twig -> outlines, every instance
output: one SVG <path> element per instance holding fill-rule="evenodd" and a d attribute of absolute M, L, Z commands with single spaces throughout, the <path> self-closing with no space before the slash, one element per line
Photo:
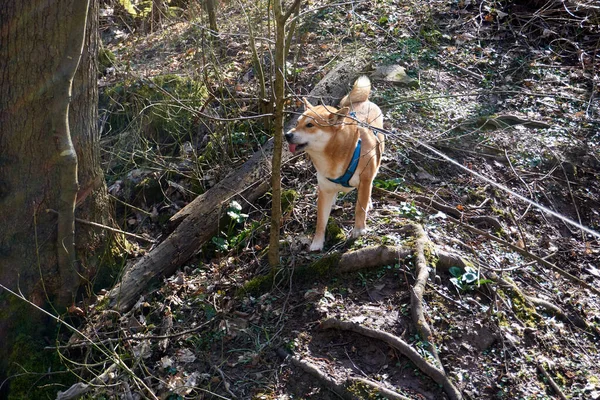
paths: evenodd
<path fill-rule="evenodd" d="M 238 397 L 230 390 L 230 386 L 231 386 L 222 370 L 217 366 L 213 364 L 212 367 L 214 369 L 220 374 L 222 380 L 226 391 L 233 399 L 237 399 Z"/>
<path fill-rule="evenodd" d="M 462 72 L 475 78 L 481 81 L 485 79 L 484 78 L 483 76 L 460 66 L 450 62 L 441 62 L 441 64 L 445 66 L 449 66 L 457 69 Z"/>
<path fill-rule="evenodd" d="M 148 385 L 132 371 L 130 367 L 115 353 L 109 352 L 103 349 L 94 343 L 93 340 L 77 329 L 73 326 L 28 300 L 22 295 L 18 294 L 10 289 L 1 284 L 0 285 L 0 289 L 3 289 L 9 293 L 22 300 L 36 309 L 40 311 L 56 321 L 57 322 L 62 324 L 74 332 L 80 335 L 91 344 L 105 356 L 115 364 L 127 372 L 128 375 L 139 385 L 145 389 L 149 398 L 154 400 L 158 400 L 158 398 L 152 391 Z"/>
<path fill-rule="evenodd" d="M 536 261 L 540 264 L 550 269 L 564 277 L 570 281 L 586 288 L 598 295 L 600 295 L 600 290 L 575 276 L 569 273 L 563 269 L 530 252 L 486 232 L 464 223 L 449 216 L 447 218 L 451 221 L 474 233 L 478 234 L 503 245 L 520 254 L 525 257 L 530 258 Z"/>
<path fill-rule="evenodd" d="M 138 235 L 105 225 L 90 221 L 84 220 L 79 218 L 75 218 L 75 221 L 83 224 L 92 226 L 118 233 L 128 236 L 133 237 L 139 240 L 151 243 L 157 243 L 157 241 L 153 239 L 149 239 L 142 236 Z M 56 210 L 50 209 L 45 210 L 52 213 L 57 214 L 59 213 Z"/>
<path fill-rule="evenodd" d="M 169 339 L 175 338 L 199 331 L 215 319 L 212 319 L 194 328 L 166 335 L 156 335 L 134 336 L 130 336 L 122 338 L 110 338 L 91 343 L 85 342 L 73 343 L 73 344 L 57 346 L 48 346 L 44 347 L 45 350 L 70 349 L 84 347 L 88 347 L 91 345 L 102 345 L 108 343 L 131 341 L 156 340 Z"/>

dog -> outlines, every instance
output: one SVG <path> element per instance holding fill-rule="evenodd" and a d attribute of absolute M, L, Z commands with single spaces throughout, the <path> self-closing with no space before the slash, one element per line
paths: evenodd
<path fill-rule="evenodd" d="M 357 120 L 379 129 L 383 128 L 383 116 L 379 106 L 369 101 L 371 83 L 368 77 L 362 75 L 355 82 L 349 94 L 340 101 L 340 109 L 329 106 L 314 106 L 304 97 L 303 102 L 305 108 L 295 127 L 284 134 L 290 151 L 295 154 L 303 151 L 307 153 L 316 169 L 318 182 L 317 219 L 316 231 L 309 251 L 321 251 L 324 244 L 326 227 L 332 207 L 335 202 L 338 192 L 349 192 L 357 188 L 358 192 L 355 213 L 355 222 L 351 236 L 355 239 L 367 231 L 366 222 L 368 210 L 372 207 L 371 197 L 373 181 L 379 169 L 384 148 L 384 134 L 358 123 Z"/>

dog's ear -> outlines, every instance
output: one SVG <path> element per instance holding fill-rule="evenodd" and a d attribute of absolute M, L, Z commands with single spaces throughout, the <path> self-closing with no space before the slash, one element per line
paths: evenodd
<path fill-rule="evenodd" d="M 348 107 L 343 107 L 336 112 L 330 113 L 329 118 L 329 122 L 331 125 L 335 125 L 340 123 L 342 122 L 344 118 L 349 112 L 350 111 Z"/>
<path fill-rule="evenodd" d="M 314 106 L 306 99 L 308 98 L 303 97 L 302 100 L 304 104 L 305 108 L 305 110 L 314 108 Z"/>

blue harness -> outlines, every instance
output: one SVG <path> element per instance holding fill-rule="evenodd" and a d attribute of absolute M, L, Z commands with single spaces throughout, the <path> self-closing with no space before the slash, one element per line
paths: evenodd
<path fill-rule="evenodd" d="M 359 138 L 358 142 L 349 165 L 345 173 L 341 176 L 335 179 L 328 178 L 331 182 L 336 183 L 348 188 L 352 186 L 348 183 L 354 174 L 359 163 L 360 156 L 361 150 L 361 139 Z"/>

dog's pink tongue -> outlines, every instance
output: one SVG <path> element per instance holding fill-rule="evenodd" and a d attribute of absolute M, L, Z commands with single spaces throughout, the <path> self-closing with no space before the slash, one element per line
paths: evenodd
<path fill-rule="evenodd" d="M 297 144 L 294 144 L 290 143 L 289 145 L 289 149 L 291 153 L 295 153 L 296 151 Z"/>

